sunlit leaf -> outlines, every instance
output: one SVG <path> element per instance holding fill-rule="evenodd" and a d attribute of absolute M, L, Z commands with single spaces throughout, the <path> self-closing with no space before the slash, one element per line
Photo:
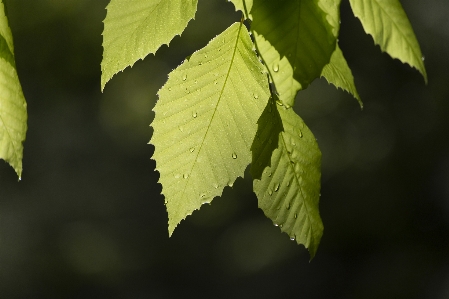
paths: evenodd
<path fill-rule="evenodd" d="M 101 66 L 102 71 L 101 82 L 101 87 L 103 91 L 105 85 L 115 74 L 129 66 L 132 66 L 137 60 L 142 59 L 151 53 L 155 53 L 163 44 L 167 44 L 177 35 L 181 34 L 190 20 L 194 17 L 197 7 L 197 0 L 111 0 L 107 8 L 107 14 L 104 21 L 103 44 L 104 51 Z"/>
<path fill-rule="evenodd" d="M 266 40 L 279 52 L 280 58 L 286 57 L 292 66 L 294 79 L 301 85 L 302 89 L 306 88 L 314 79 L 320 76 L 322 68 L 329 62 L 331 55 L 335 48 L 335 43 L 336 39 L 332 32 L 332 28 L 326 19 L 326 15 L 322 8 L 320 8 L 317 1 L 295 0 L 274 1 L 268 0 L 254 0 L 251 12 L 253 20 L 250 28 Z M 274 80 L 276 86 L 277 77 L 281 69 L 278 61 L 269 62 L 267 66 Z M 262 59 L 265 59 L 265 53 L 261 52 Z"/>
<path fill-rule="evenodd" d="M 323 227 L 318 208 L 320 194 L 321 162 L 321 154 L 314 136 L 301 119 L 291 108 L 287 108 L 279 101 L 271 100 L 258 122 L 259 126 L 256 137 L 252 146 L 253 158 L 251 170 L 254 180 L 254 190 L 258 198 L 259 207 L 264 211 L 265 215 L 299 244 L 303 244 L 308 249 L 312 259 L 316 253 L 323 231 Z M 277 142 L 277 148 L 273 150 L 273 142 Z"/>
<path fill-rule="evenodd" d="M 340 88 L 350 93 L 356 98 L 359 103 L 361 108 L 363 108 L 363 104 L 357 91 L 355 85 L 353 76 L 351 70 L 348 65 L 345 59 L 341 50 L 337 45 L 336 49 L 333 54 L 329 63 L 323 68 L 322 75 L 330 83 L 334 84 L 338 88 Z"/>
<path fill-rule="evenodd" d="M 407 63 L 418 70 L 423 76 L 427 84 L 427 76 L 419 45 L 407 16 L 398 0 L 349 0 L 355 16 L 359 18 L 366 33 L 372 35 L 375 43 L 380 46 L 381 50 L 388 53 L 391 57 L 396 58 L 405 63 Z"/>
<path fill-rule="evenodd" d="M 250 148 L 257 129 L 257 122 L 269 98 L 268 81 L 262 65 L 253 50 L 253 45 L 246 27 L 240 23 L 236 23 L 214 39 L 204 48 L 196 52 L 170 74 L 167 82 L 159 92 L 159 100 L 154 109 L 156 114 L 153 124 L 154 132 L 151 142 L 155 147 L 154 157 L 160 177 L 169 217 L 169 233 L 171 234 L 179 222 L 203 204 L 208 203 L 216 196 L 221 195 L 224 187 L 232 185 L 238 176 L 243 176 L 244 170 L 251 160 Z"/>
<path fill-rule="evenodd" d="M 0 1 L 0 158 L 5 160 L 13 167 L 20 179 L 22 172 L 23 142 L 25 138 L 27 127 L 27 118 L 26 103 L 19 80 L 16 69 L 13 42 L 11 31 L 8 25 L 4 4 Z"/>

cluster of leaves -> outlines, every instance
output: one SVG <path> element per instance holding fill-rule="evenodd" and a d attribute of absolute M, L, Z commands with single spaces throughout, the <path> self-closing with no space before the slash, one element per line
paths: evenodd
<path fill-rule="evenodd" d="M 242 19 L 211 40 L 205 47 L 195 52 L 169 74 L 168 82 L 158 91 L 159 99 L 155 107 L 154 132 L 151 142 L 155 147 L 154 154 L 169 218 L 168 228 L 170 236 L 181 220 L 222 193 L 224 188 L 232 185 L 250 163 L 253 185 L 260 207 L 268 217 L 294 240 L 308 249 L 312 258 L 315 254 L 324 230 L 319 211 L 321 154 L 313 134 L 292 108 L 297 93 L 305 88 L 320 75 L 336 86 L 352 94 L 362 106 L 350 69 L 338 45 L 340 21 L 340 0 L 231 0 L 237 10 L 242 11 Z M 157 50 L 183 31 L 196 12 L 198 0 L 111 0 L 107 8 L 107 15 L 104 21 L 101 89 L 117 73 Z M 398 0 L 349 0 L 355 16 L 359 18 L 366 32 L 371 35 L 381 50 L 419 70 L 427 82 L 426 74 L 419 46 L 407 17 Z M 26 129 L 26 106 L 15 70 L 11 32 L 1 3 L 0 28 L 0 157 L 9 162 L 21 177 L 22 144 Z"/>

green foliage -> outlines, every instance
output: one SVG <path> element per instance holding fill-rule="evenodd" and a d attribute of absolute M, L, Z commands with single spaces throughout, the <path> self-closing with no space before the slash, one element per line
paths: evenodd
<path fill-rule="evenodd" d="M 423 57 L 419 45 L 407 16 L 398 0 L 349 0 L 355 16 L 359 18 L 366 33 L 372 35 L 374 42 L 380 46 L 382 51 L 387 52 L 391 57 L 396 58 L 409 65 L 416 68 L 423 76 L 427 84 L 427 74 L 424 66 Z"/>
<path fill-rule="evenodd" d="M 153 124 L 154 132 L 151 143 L 155 145 L 154 159 L 156 160 L 169 217 L 169 229 L 170 235 L 181 220 L 205 203 L 210 203 L 215 196 L 221 195 L 224 187 L 232 185 L 238 176 L 242 176 L 245 169 L 251 161 L 250 147 L 255 135 L 257 127 L 256 123 L 269 98 L 268 84 L 262 66 L 253 50 L 249 34 L 243 23 L 236 23 L 214 39 L 204 48 L 196 52 L 181 65 L 170 73 L 168 81 L 158 93 L 160 98 L 154 109 L 156 114 Z"/>
<path fill-rule="evenodd" d="M 192 54 L 177 68 L 170 73 L 168 81 L 158 92 L 159 100 L 155 106 L 154 133 L 150 142 L 155 146 L 154 156 L 169 217 L 169 235 L 185 217 L 222 194 L 224 187 L 232 185 L 250 163 L 254 189 L 260 207 L 268 218 L 292 239 L 308 248 L 312 259 L 316 252 L 323 232 L 323 225 L 319 213 L 321 152 L 312 133 L 292 108 L 298 91 L 307 88 L 313 80 L 321 76 L 329 82 L 353 95 L 362 106 L 351 71 L 338 44 L 340 24 L 340 0 L 230 0 L 242 14 L 242 20 L 232 25 L 202 49 Z M 182 33 L 197 11 L 197 0 L 110 0 L 104 22 L 101 90 L 115 74 L 157 50 Z M 23 145 L 26 129 L 26 106 L 16 71 L 12 38 L 3 5 L 0 1 L 0 157 L 10 163 L 21 178 Z M 419 70 L 427 83 L 427 77 L 419 46 L 407 17 L 398 0 L 349 0 L 354 13 L 359 18 L 365 30 L 384 51 Z"/>
<path fill-rule="evenodd" d="M 8 162 L 14 168 L 20 180 L 22 172 L 23 141 L 24 141 L 27 128 L 27 120 L 26 103 L 18 77 L 15 63 L 13 41 L 6 14 L 4 4 L 0 1 L 0 158 Z"/>
<path fill-rule="evenodd" d="M 253 155 L 253 161 L 251 172 L 254 179 L 254 189 L 259 201 L 259 206 L 270 219 L 285 232 L 289 235 L 291 240 L 296 240 L 298 244 L 303 244 L 309 249 L 312 259 L 316 252 L 323 232 L 323 225 L 318 210 L 318 205 L 320 193 L 320 175 L 321 154 L 314 136 L 304 123 L 302 119 L 294 112 L 292 108 L 288 108 L 280 102 L 272 99 L 259 120 L 259 129 L 252 147 Z"/>
<path fill-rule="evenodd" d="M 101 83 L 101 87 L 103 91 L 105 85 L 115 74 L 129 66 L 132 66 L 137 60 L 142 59 L 151 53 L 155 53 L 163 44 L 167 44 L 172 40 L 175 35 L 180 35 L 187 25 L 188 22 L 194 17 L 197 7 L 197 0 L 111 0 L 107 8 L 107 15 L 104 21 L 103 44 L 104 51 L 103 58 L 101 65 L 102 70 Z"/>

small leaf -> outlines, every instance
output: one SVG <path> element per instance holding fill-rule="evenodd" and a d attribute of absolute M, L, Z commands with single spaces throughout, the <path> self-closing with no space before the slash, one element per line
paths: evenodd
<path fill-rule="evenodd" d="M 176 35 L 180 35 L 186 27 L 189 21 L 194 18 L 195 13 L 197 9 L 197 0 L 111 0 L 107 7 L 107 15 L 104 21 L 103 44 L 104 51 L 101 66 L 102 70 L 101 83 L 101 89 L 103 90 L 107 82 L 117 73 L 134 64 L 137 60 L 142 59 L 151 53 L 155 53 L 163 44 L 168 44 Z"/>
<path fill-rule="evenodd" d="M 269 132 L 273 134 L 272 139 L 278 139 L 277 148 L 273 151 L 271 157 L 267 153 L 273 148 L 266 145 L 266 141 L 255 139 L 252 147 L 253 159 L 251 170 L 253 177 L 254 190 L 258 198 L 259 206 L 271 220 L 299 244 L 303 244 L 308 249 L 312 259 L 316 253 L 323 231 L 323 226 L 318 210 L 320 186 L 321 153 L 313 135 L 298 115 L 291 108 L 271 103 L 272 111 L 271 115 L 264 112 L 259 121 L 258 133 Z M 271 165 L 264 168 L 260 180 L 258 177 L 261 170 L 265 165 Z M 281 119 L 281 124 L 277 121 L 271 121 L 271 119 Z"/>
<path fill-rule="evenodd" d="M 14 168 L 20 180 L 22 172 L 23 142 L 25 138 L 27 127 L 27 118 L 26 103 L 19 80 L 16 69 L 12 36 L 5 13 L 4 3 L 0 2 L 0 158 L 8 162 Z"/>
<path fill-rule="evenodd" d="M 213 198 L 221 194 L 225 186 L 231 186 L 238 176 L 243 176 L 244 170 L 251 160 L 250 147 L 257 129 L 257 122 L 269 98 L 268 82 L 262 65 L 253 50 L 253 45 L 246 27 L 240 23 L 236 23 L 215 38 L 204 48 L 198 51 L 171 73 L 167 82 L 159 92 L 159 100 L 154 109 L 156 114 L 153 124 L 154 132 L 151 142 L 155 147 L 154 157 L 157 165 L 169 216 L 169 234 L 171 235 L 178 223 L 204 203 L 210 203 Z"/>
<path fill-rule="evenodd" d="M 327 82 L 334 84 L 337 88 L 341 88 L 351 94 L 356 98 L 359 103 L 361 108 L 363 109 L 363 104 L 357 91 L 354 83 L 354 79 L 351 70 L 348 65 L 338 44 L 332 56 L 329 64 L 324 67 L 321 75 L 326 78 Z"/>
<path fill-rule="evenodd" d="M 396 58 L 405 63 L 417 69 L 423 76 L 427 84 L 427 76 L 419 45 L 407 16 L 398 0 L 350 0 L 350 2 L 354 15 L 359 18 L 365 31 L 373 37 L 375 44 L 379 45 L 382 51 L 387 52 L 392 58 Z"/>

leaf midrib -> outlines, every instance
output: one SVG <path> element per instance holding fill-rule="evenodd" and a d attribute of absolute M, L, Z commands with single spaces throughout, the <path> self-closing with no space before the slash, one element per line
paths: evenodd
<path fill-rule="evenodd" d="M 216 104 L 210 121 L 203 138 L 200 144 L 199 150 L 198 150 L 194 160 L 185 184 L 183 190 L 181 194 L 181 198 L 183 198 L 185 193 L 185 191 L 190 180 L 192 171 L 196 164 L 200 153 L 204 144 L 204 141 L 206 138 L 217 111 L 217 108 L 222 98 L 223 93 L 230 74 L 230 71 L 232 67 L 234 60 L 240 35 L 242 25 L 242 21 L 240 23 L 235 43 L 234 49 L 231 60 L 230 61 L 228 70 L 221 90 L 219 94 L 219 97 Z"/>

